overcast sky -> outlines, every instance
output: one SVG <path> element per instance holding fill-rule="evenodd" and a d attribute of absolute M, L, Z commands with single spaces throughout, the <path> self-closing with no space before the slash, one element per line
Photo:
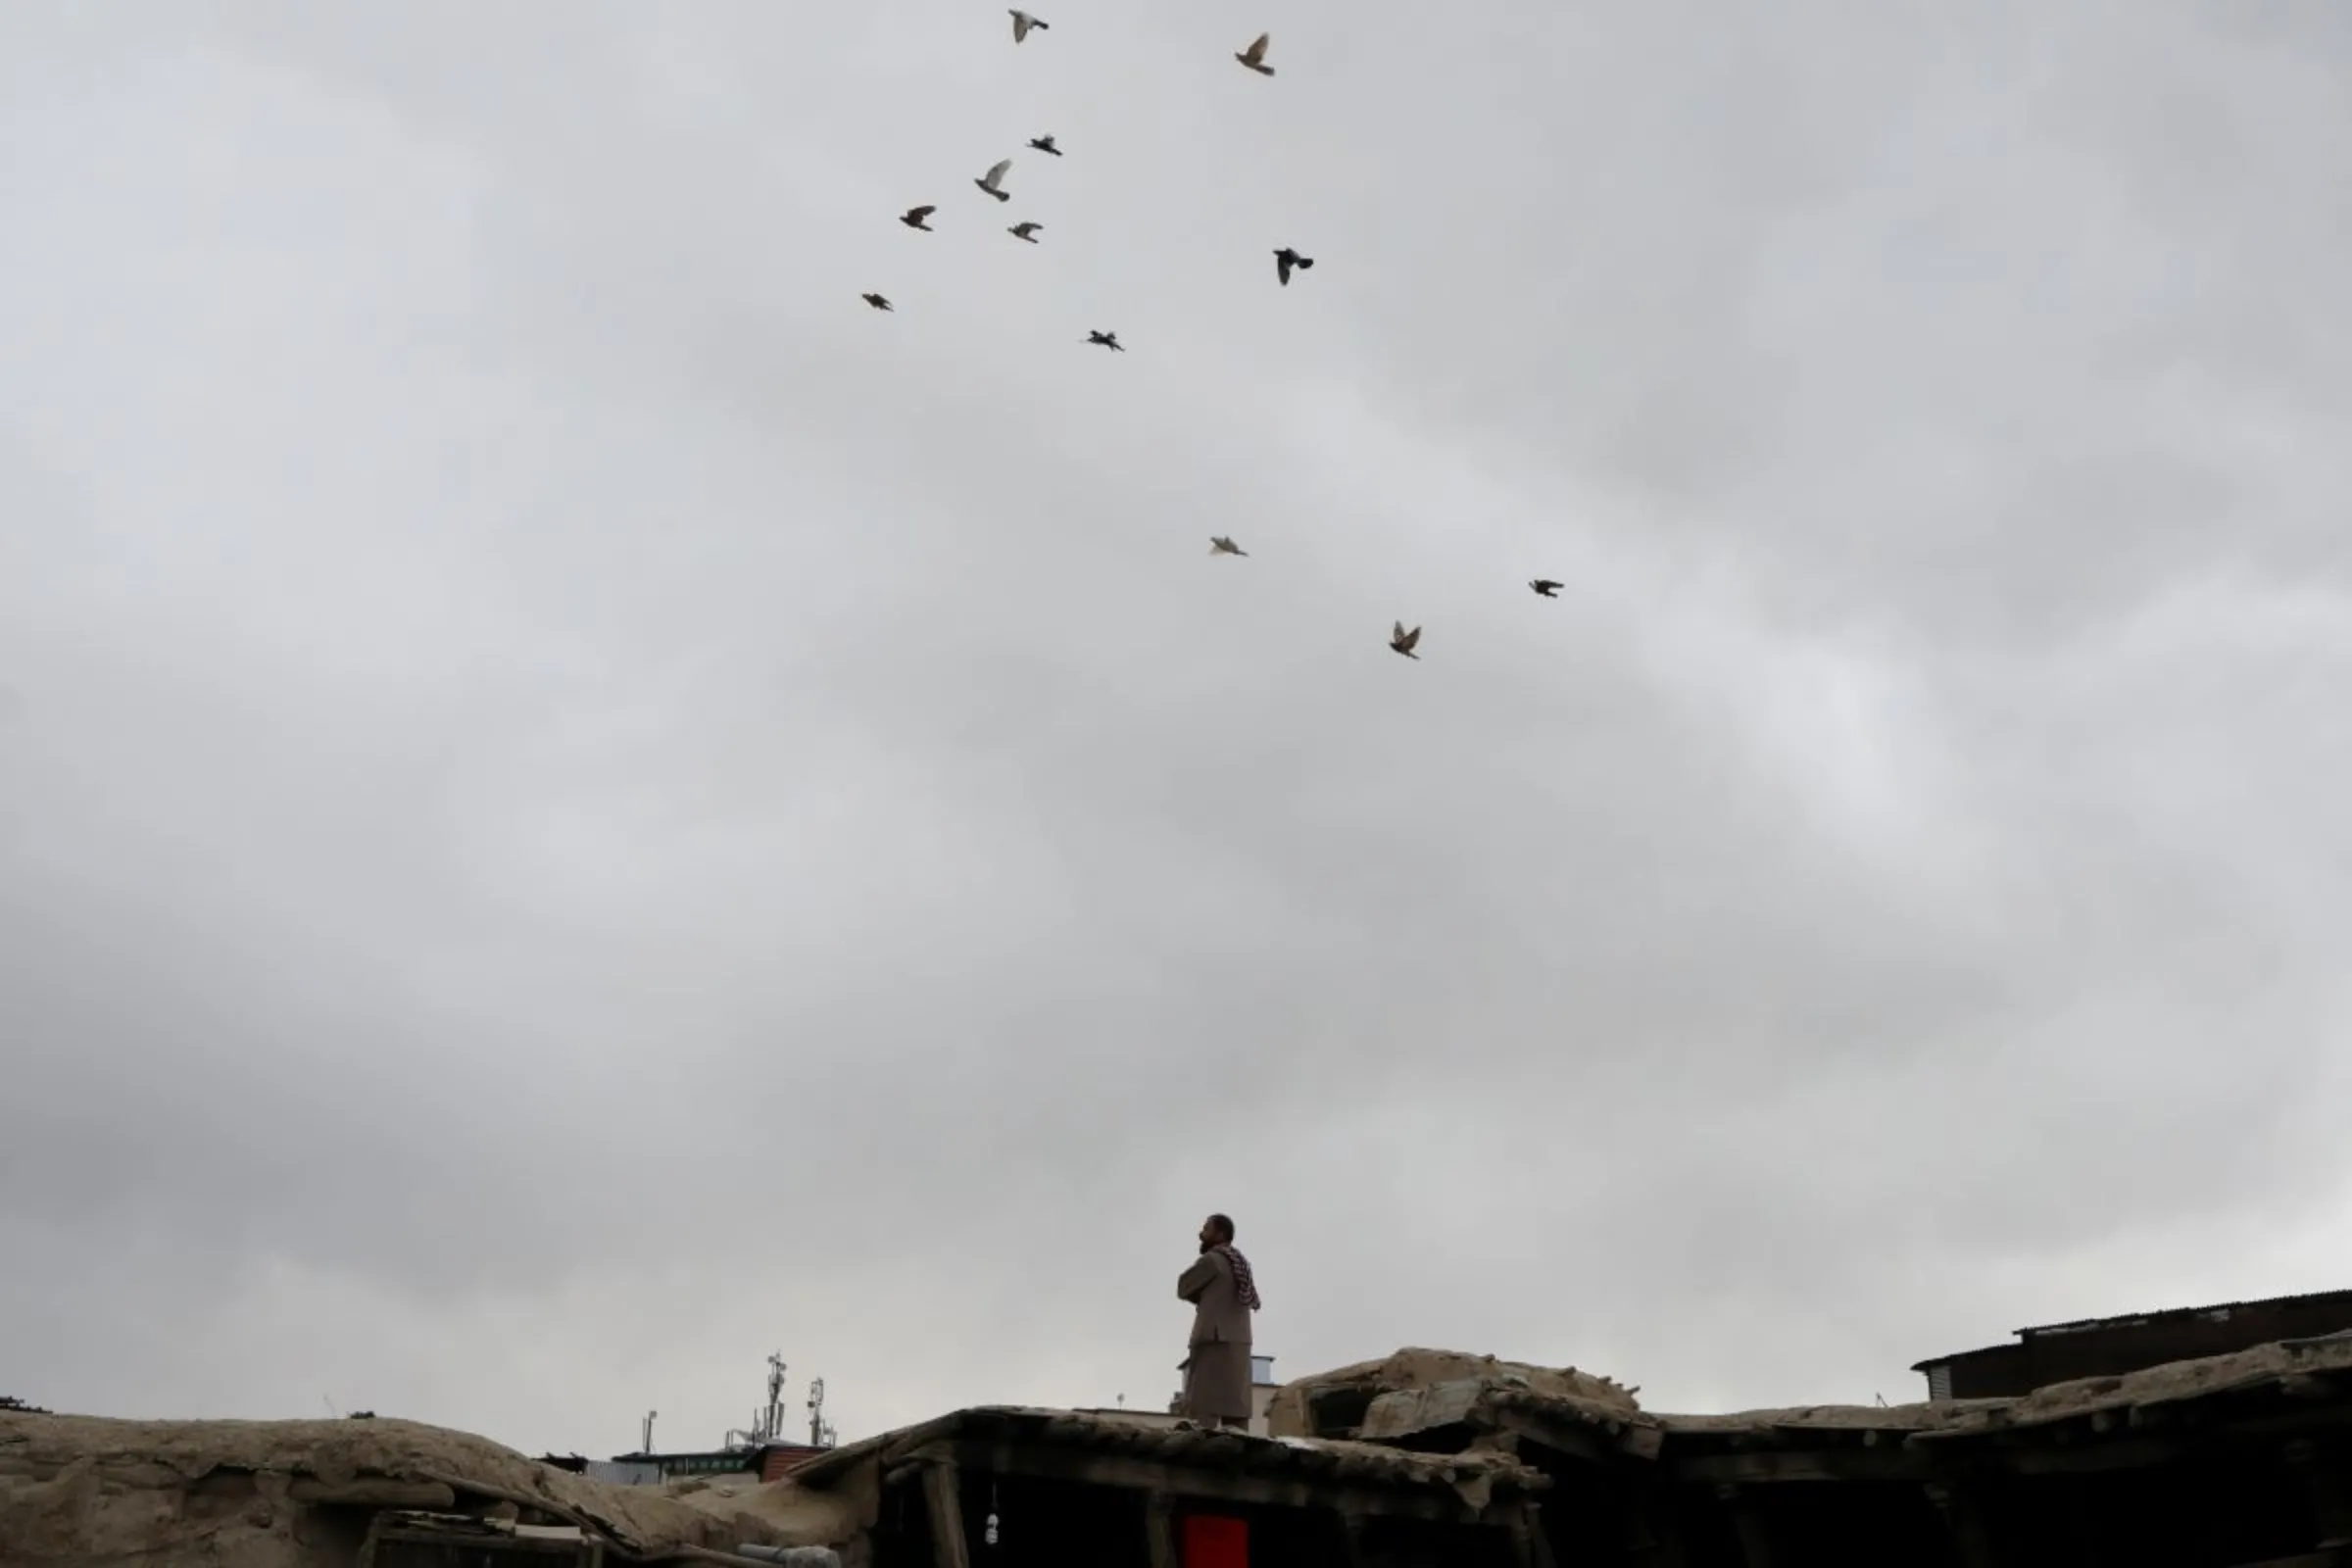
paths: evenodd
<path fill-rule="evenodd" d="M 710 1445 L 749 1417 L 773 1348 L 852 1438 L 971 1402 L 1164 1402 L 1189 1322 L 1171 1288 L 1205 1210 L 1231 1210 L 1265 1293 L 1257 1347 L 1287 1375 L 1427 1344 L 1607 1370 L 1661 1409 L 1916 1397 L 1911 1362 L 2066 1317 L 2352 1285 L 2352 18 L 2336 1 L 1604 6 L 1492 0 L 1446 18 L 1393 0 L 1088 0 L 1018 48 L 989 2 L 42 4 L 0 13 L 0 1393 L 103 1414 L 302 1416 L 362 1406 L 570 1451 Z M 1416 663 L 1383 646 L 1396 618 L 1427 627 Z M 1318 266 L 1278 288 L 1270 251 L 1290 243 Z M 970 180 L 1017 152 L 1003 207 Z M 1275 78 L 1231 58 L 1270 27 Z"/>

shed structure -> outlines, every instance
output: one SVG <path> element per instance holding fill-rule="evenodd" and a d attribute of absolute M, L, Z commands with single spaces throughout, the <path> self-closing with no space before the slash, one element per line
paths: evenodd
<path fill-rule="evenodd" d="M 2015 1330 L 2017 1342 L 1932 1358 L 1912 1366 L 1927 1378 L 1930 1399 L 2016 1397 L 2047 1385 L 2087 1378 L 2116 1376 L 2189 1359 L 2227 1354 L 2280 1341 L 2316 1338 L 2352 1331 L 2352 1289 L 2076 1320 Z"/>
<path fill-rule="evenodd" d="M 1511 1455 L 1550 1481 L 1537 1522 L 1556 1562 L 1691 1568 L 1768 1568 L 1845 1561 L 1977 1568 L 2072 1568 L 2129 1562 L 2139 1568 L 2306 1568 L 2352 1563 L 2352 1333 L 2047 1387 L 2022 1397 L 1886 1406 L 1829 1406 L 1694 1417 L 1640 1411 L 1625 1391 L 1577 1392 L 1555 1370 L 1419 1350 L 1292 1383 L 1272 1413 L 1275 1432 L 1384 1443 L 1434 1453 L 1465 1447 Z"/>
<path fill-rule="evenodd" d="M 809 1492 L 837 1491 L 863 1500 L 872 1568 L 1552 1568 L 1538 1499 L 1547 1484 L 1540 1473 L 1504 1453 L 1476 1450 L 1431 1455 L 1381 1445 L 1303 1438 L 1275 1439 L 1194 1427 L 1160 1428 L 1073 1412 L 982 1406 L 841 1447 L 797 1469 L 792 1482 Z"/>

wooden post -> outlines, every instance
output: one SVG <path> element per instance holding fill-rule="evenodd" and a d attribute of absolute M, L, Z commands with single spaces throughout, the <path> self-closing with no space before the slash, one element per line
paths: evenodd
<path fill-rule="evenodd" d="M 1676 1511 L 1677 1492 L 1654 1480 L 1640 1484 L 1625 1496 L 1620 1513 L 1620 1544 L 1631 1560 L 1651 1568 L 1686 1568 L 1688 1554 L 1682 1538 L 1680 1519 Z"/>
<path fill-rule="evenodd" d="M 1947 1483 L 1928 1483 L 1925 1492 L 1954 1537 L 1959 1561 L 1967 1568 L 1997 1568 L 2002 1559 L 1993 1548 L 1990 1535 L 1982 1510 L 1968 1489 Z"/>
<path fill-rule="evenodd" d="M 1557 1568 L 1556 1559 L 1544 1527 L 1541 1505 L 1531 1499 L 1522 1504 L 1513 1532 L 1522 1543 L 1523 1560 L 1531 1568 Z"/>
<path fill-rule="evenodd" d="M 2073 1544 L 2082 1568 L 2106 1568 L 2115 1559 L 2110 1544 L 2111 1533 L 2105 1518 L 2105 1506 L 2080 1486 L 2069 1486 L 2064 1490 L 2062 1502 L 2056 1505 L 2062 1510 L 2065 1533 Z M 2045 1525 L 2040 1527 L 2053 1537 L 2057 1534 Z"/>
<path fill-rule="evenodd" d="M 1145 1495 L 1145 1518 L 1149 1568 L 1180 1568 L 1173 1519 L 1173 1501 L 1167 1493 L 1153 1491 Z"/>
<path fill-rule="evenodd" d="M 1511 1518 L 1506 1527 L 1510 1544 L 1510 1558 L 1513 1568 L 1537 1568 L 1535 1544 L 1537 1536 L 1526 1513 L 1522 1511 Z"/>
<path fill-rule="evenodd" d="M 1753 1498 L 1739 1486 L 1732 1484 L 1719 1484 L 1715 1494 L 1729 1509 L 1746 1568 L 1776 1568 L 1778 1560 L 1770 1535 Z"/>
<path fill-rule="evenodd" d="M 964 1527 L 959 1469 L 955 1463 L 943 1462 L 926 1466 L 923 1481 L 930 1532 L 933 1541 L 935 1568 L 970 1568 L 970 1558 Z"/>
<path fill-rule="evenodd" d="M 2352 1475 L 2348 1475 L 2342 1456 L 2308 1439 L 2286 1444 L 2283 1457 L 2304 1486 L 2319 1536 L 2318 1545 L 2323 1548 L 2352 1545 Z"/>

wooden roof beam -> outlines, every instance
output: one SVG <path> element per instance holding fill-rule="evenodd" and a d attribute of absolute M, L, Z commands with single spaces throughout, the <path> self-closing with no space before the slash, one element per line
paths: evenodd
<path fill-rule="evenodd" d="M 952 1459 L 944 1459 L 926 1466 L 922 1479 L 935 1568 L 971 1568 L 962 1509 L 959 1468 Z"/>
<path fill-rule="evenodd" d="M 1670 1482 L 1739 1486 L 1794 1483 L 1925 1482 L 1938 1473 L 1932 1456 L 1900 1446 L 1845 1448 L 1762 1449 L 1667 1458 L 1663 1463 Z"/>
<path fill-rule="evenodd" d="M 1185 1465 L 1126 1454 L 1107 1454 L 1056 1446 L 968 1440 L 937 1443 L 918 1455 L 927 1461 L 960 1466 L 963 1470 L 1085 1485 L 1106 1486 L 1182 1497 L 1266 1506 L 1312 1509 L 1475 1525 L 1502 1525 L 1522 1504 L 1515 1488 L 1484 1506 L 1475 1506 L 1452 1487 L 1439 1481 L 1394 1486 L 1315 1476 L 1278 1477 Z"/>

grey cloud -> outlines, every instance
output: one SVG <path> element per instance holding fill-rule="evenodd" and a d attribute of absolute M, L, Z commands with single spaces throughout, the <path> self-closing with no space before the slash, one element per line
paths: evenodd
<path fill-rule="evenodd" d="M 1930 28 L 1829 3 L 1742 23 L 1674 5 L 1604 21 L 1519 5 L 1460 19 L 1436 50 L 1419 14 L 1075 16 L 1015 51 L 995 19 L 933 0 L 811 21 L 760 8 L 245 6 L 221 14 L 31 9 L 0 19 L 0 1340 L 43 1347 L 43 1402 L 115 1411 L 310 1413 L 320 1393 L 560 1447 L 625 1446 L 646 1406 L 682 1442 L 733 1426 L 773 1339 L 859 1432 L 962 1399 L 1162 1397 L 1177 1325 L 1165 1286 L 1202 1210 L 1235 1211 L 1269 1295 L 1264 1345 L 1293 1372 L 1419 1341 L 1606 1366 L 1666 1405 L 1897 1396 L 1909 1361 L 2046 1317 L 2328 1284 L 2336 1188 L 2343 881 L 2346 413 L 2344 24 L 2317 7 L 1998 7 Z M 1046 129 L 1070 156 L 1019 162 L 1002 212 L 964 182 Z M 1263 83 L 1225 57 L 1265 25 L 1283 74 Z M 1382 646 L 1395 617 L 1428 627 L 1418 665 Z M 1278 291 L 1269 252 L 1290 242 L 1319 267 Z M 889 220 L 937 200 L 935 236 Z"/>

